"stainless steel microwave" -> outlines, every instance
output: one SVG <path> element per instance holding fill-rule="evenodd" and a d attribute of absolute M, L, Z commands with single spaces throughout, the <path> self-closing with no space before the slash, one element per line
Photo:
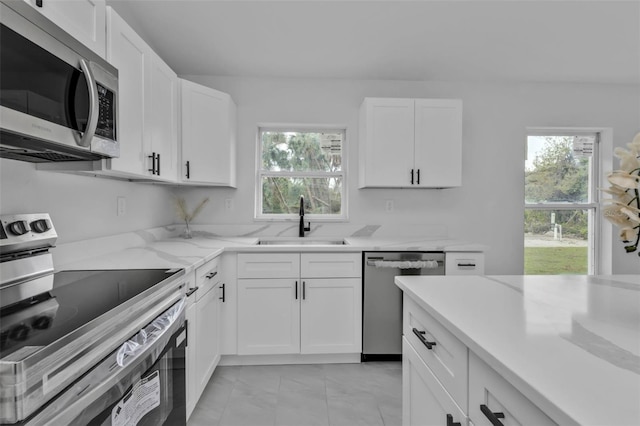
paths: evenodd
<path fill-rule="evenodd" d="M 118 71 L 98 55 L 46 18 L 24 1 L 2 0 L 0 4 L 0 157 L 37 163 L 59 161 L 95 160 L 119 156 L 118 127 Z"/>

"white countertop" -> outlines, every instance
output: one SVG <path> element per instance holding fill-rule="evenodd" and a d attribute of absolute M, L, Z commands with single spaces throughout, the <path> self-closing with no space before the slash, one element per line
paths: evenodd
<path fill-rule="evenodd" d="M 588 276 L 418 276 L 396 277 L 396 285 L 443 324 L 475 353 L 559 424 L 606 425 L 640 425 L 640 275 Z"/>
<path fill-rule="evenodd" d="M 302 242 L 343 239 L 347 244 L 323 244 L 257 245 L 261 237 L 226 237 L 195 231 L 193 239 L 185 239 L 181 237 L 161 238 L 157 239 L 145 234 L 128 234 L 68 244 L 54 250 L 54 259 L 56 270 L 71 269 L 124 269 L 147 268 L 184 268 L 188 272 L 225 251 L 246 252 L 343 252 L 376 251 L 469 251 L 473 252 L 486 250 L 485 246 L 449 239 L 421 237 L 387 238 L 383 239 L 370 237 L 305 237 Z M 296 237 L 263 237 L 272 241 L 277 238 L 296 240 Z"/>

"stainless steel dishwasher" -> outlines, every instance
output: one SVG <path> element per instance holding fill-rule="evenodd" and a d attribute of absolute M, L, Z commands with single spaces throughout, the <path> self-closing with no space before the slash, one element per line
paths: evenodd
<path fill-rule="evenodd" d="M 387 360 L 401 360 L 402 349 L 402 291 L 394 284 L 394 277 L 401 275 L 445 275 L 445 256 L 443 252 L 406 252 L 363 252 L 363 346 L 362 361 Z"/>

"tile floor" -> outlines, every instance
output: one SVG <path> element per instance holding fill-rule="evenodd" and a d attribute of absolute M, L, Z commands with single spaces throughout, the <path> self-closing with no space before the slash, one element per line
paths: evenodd
<path fill-rule="evenodd" d="M 233 425 L 250 426 L 280 425 L 301 426 L 321 425 L 350 426 L 401 425 L 401 381 L 402 371 L 400 362 L 369 362 L 358 364 L 281 365 L 277 366 L 219 366 L 204 391 L 189 421 L 187 426 L 229 426 Z"/>

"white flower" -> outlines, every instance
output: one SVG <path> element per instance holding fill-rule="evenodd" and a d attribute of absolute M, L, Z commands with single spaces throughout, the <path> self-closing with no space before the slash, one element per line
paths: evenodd
<path fill-rule="evenodd" d="M 620 159 L 620 167 L 623 171 L 630 172 L 637 170 L 640 166 L 640 160 L 638 157 L 638 150 L 632 148 L 630 151 L 617 147 L 614 151 L 614 155 Z"/>
<path fill-rule="evenodd" d="M 636 238 L 638 230 L 629 227 L 625 227 L 620 230 L 620 239 L 624 242 L 630 242 Z"/>
<path fill-rule="evenodd" d="M 618 170 L 609 174 L 607 178 L 610 183 L 617 185 L 623 188 L 633 189 L 637 189 L 638 185 L 639 177 L 628 172 L 622 170 Z"/>

